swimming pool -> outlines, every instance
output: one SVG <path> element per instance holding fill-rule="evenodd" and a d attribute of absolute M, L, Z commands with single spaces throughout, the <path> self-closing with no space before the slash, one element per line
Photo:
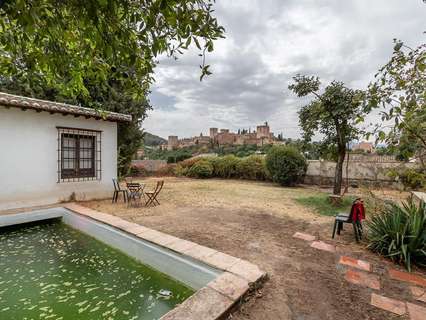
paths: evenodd
<path fill-rule="evenodd" d="M 210 267 L 185 259 L 165 249 L 143 241 L 114 228 L 75 214 L 63 208 L 55 208 L 32 213 L 31 217 L 26 214 L 19 214 L 2 217 L 0 231 L 0 319 L 138 319 L 149 320 L 158 319 L 190 296 L 198 289 L 216 277 L 221 272 Z"/>
<path fill-rule="evenodd" d="M 113 215 L 104 213 L 73 203 L 69 203 L 61 207 L 11 214 L 0 214 L 0 314 L 0 319 L 83 319 L 200 320 L 216 320 L 221 318 L 251 290 L 260 287 L 267 278 L 267 274 L 252 263 L 229 255 L 225 253 L 130 222 Z"/>
<path fill-rule="evenodd" d="M 123 253 L 59 221 L 50 221 L 18 227 L 8 228 L 0 233 L 0 319 L 145 319 L 150 320 L 159 318 L 194 293 L 193 289 L 145 265 Z"/>

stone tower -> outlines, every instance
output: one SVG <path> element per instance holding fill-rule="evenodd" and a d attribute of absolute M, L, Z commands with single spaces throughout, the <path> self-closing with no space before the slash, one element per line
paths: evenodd
<path fill-rule="evenodd" d="M 257 126 L 256 133 L 256 138 L 260 139 L 263 138 L 269 138 L 270 136 L 270 130 L 269 126 L 267 122 L 264 123 L 266 124 Z"/>
<path fill-rule="evenodd" d="M 168 139 L 168 143 L 167 148 L 168 150 L 172 150 L 176 148 L 177 148 L 178 144 L 178 136 L 169 136 Z"/>
<path fill-rule="evenodd" d="M 210 128 L 210 138 L 212 139 L 216 138 L 215 137 L 218 133 L 218 128 Z"/>

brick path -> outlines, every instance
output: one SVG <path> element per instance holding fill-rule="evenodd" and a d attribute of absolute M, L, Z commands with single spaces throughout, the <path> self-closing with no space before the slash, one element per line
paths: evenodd
<path fill-rule="evenodd" d="M 380 279 L 379 275 L 374 273 L 371 263 L 367 261 L 357 259 L 347 256 L 340 256 L 337 265 L 347 268 L 345 275 L 346 281 L 356 285 L 367 287 L 373 290 L 370 301 L 371 305 L 397 315 L 406 316 L 411 320 L 426 320 L 426 279 L 420 275 L 397 270 L 392 268 L 388 268 L 387 276 L 391 279 L 402 283 L 411 293 L 412 298 L 415 303 L 408 301 L 397 300 L 386 296 L 386 292 L 379 292 L 384 290 L 380 283 Z M 293 236 L 294 238 L 306 241 L 312 248 L 333 254 L 339 254 L 335 246 L 322 241 L 317 240 L 315 236 L 306 233 L 296 232 Z"/>

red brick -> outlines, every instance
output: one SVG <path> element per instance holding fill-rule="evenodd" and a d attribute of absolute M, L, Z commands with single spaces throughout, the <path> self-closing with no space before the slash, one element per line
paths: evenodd
<path fill-rule="evenodd" d="M 426 279 L 423 277 L 419 275 L 413 274 L 406 272 L 401 271 L 394 269 L 389 269 L 389 276 L 393 279 L 402 281 L 421 286 L 426 287 Z"/>
<path fill-rule="evenodd" d="M 355 284 L 367 287 L 378 290 L 380 290 L 380 282 L 377 276 L 372 274 L 369 274 L 351 269 L 348 269 L 345 275 L 345 279 L 349 282 Z"/>
<path fill-rule="evenodd" d="M 314 241 L 313 243 L 312 241 L 311 247 L 317 249 L 334 253 L 336 252 L 336 250 L 335 246 L 328 244 L 322 241 Z"/>
<path fill-rule="evenodd" d="M 370 272 L 371 270 L 371 266 L 369 262 L 361 260 L 358 260 L 354 258 L 346 256 L 341 256 L 339 262 L 340 264 L 345 265 L 356 268 L 361 270 Z"/>
<path fill-rule="evenodd" d="M 389 298 L 373 293 L 372 292 L 371 299 L 371 305 L 375 306 L 379 308 L 399 315 L 403 315 L 406 314 L 406 306 L 404 302 L 397 300 Z"/>
<path fill-rule="evenodd" d="M 419 301 L 424 302 L 426 303 L 426 289 L 418 287 L 412 286 L 410 288 L 412 294 L 415 299 Z"/>
<path fill-rule="evenodd" d="M 312 241 L 316 240 L 316 237 L 312 235 L 304 233 L 298 232 L 297 232 L 292 236 L 295 238 L 301 239 L 307 241 Z"/>
<path fill-rule="evenodd" d="M 415 304 L 409 303 L 407 301 L 407 307 L 410 318 L 410 320 L 422 320 L 426 319 L 426 308 Z"/>

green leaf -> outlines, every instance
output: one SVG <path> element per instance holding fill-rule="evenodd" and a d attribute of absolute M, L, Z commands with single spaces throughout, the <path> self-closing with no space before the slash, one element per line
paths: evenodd
<path fill-rule="evenodd" d="M 193 39 L 198 49 L 201 50 L 201 47 L 199 42 L 197 38 L 195 37 L 193 37 Z"/>

